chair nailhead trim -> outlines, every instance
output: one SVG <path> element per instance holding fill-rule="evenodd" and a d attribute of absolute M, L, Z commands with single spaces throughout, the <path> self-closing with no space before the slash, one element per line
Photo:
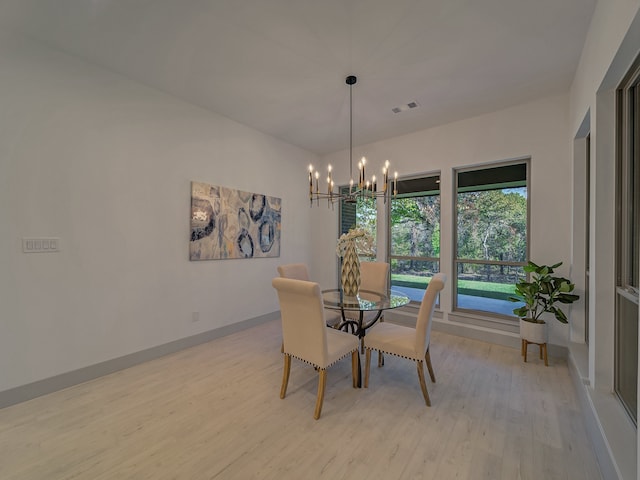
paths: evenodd
<path fill-rule="evenodd" d="M 296 356 L 292 354 L 289 354 L 286 352 L 283 353 L 286 354 L 301 361 L 310 365 L 317 369 L 324 370 L 330 367 L 354 352 L 352 351 L 357 351 L 357 349 L 354 349 L 354 350 L 347 353 L 330 364 L 323 368 L 314 363 L 308 361 Z"/>
<path fill-rule="evenodd" d="M 366 347 L 370 350 L 372 350 L 399 357 L 415 361 L 420 361 L 423 359 L 417 359 L 413 357 L 409 357 L 404 355 L 401 355 L 383 350 L 369 347 Z"/>

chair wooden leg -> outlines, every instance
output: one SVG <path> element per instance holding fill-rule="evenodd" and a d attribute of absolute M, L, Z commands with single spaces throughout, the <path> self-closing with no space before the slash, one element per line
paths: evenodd
<path fill-rule="evenodd" d="M 319 378 L 318 387 L 317 398 L 314 415 L 314 419 L 319 419 L 321 412 L 323 404 L 324 393 L 326 384 L 326 370 L 322 368 L 319 372 Z"/>
<path fill-rule="evenodd" d="M 425 378 L 424 379 L 423 363 L 422 361 L 416 361 L 418 374 L 420 384 L 425 401 L 427 406 L 431 406 L 429 395 L 427 390 Z"/>
<path fill-rule="evenodd" d="M 365 357 L 365 370 L 364 387 L 368 389 L 369 376 L 370 372 L 371 350 L 370 348 L 366 348 Z"/>
<path fill-rule="evenodd" d="M 291 356 L 285 353 L 284 358 L 284 366 L 283 377 L 280 395 L 280 398 L 283 399 L 285 398 L 289 378 L 291 362 Z"/>
<path fill-rule="evenodd" d="M 544 362 L 545 366 L 548 366 L 547 348 L 547 343 L 544 343 L 542 349 L 543 347 L 544 357 Z"/>
<path fill-rule="evenodd" d="M 523 339 L 523 353 L 524 361 L 526 364 L 527 360 L 527 356 L 528 344 L 527 340 Z"/>
<path fill-rule="evenodd" d="M 526 342 L 524 338 L 522 339 L 521 340 L 521 356 L 525 357 L 526 347 Z"/>
<path fill-rule="evenodd" d="M 352 378 L 353 388 L 358 388 L 359 365 L 359 355 L 357 351 L 353 351 L 355 352 L 352 352 Z"/>
<path fill-rule="evenodd" d="M 378 367 L 382 367 L 384 364 L 384 353 L 380 351 L 378 351 Z"/>
<path fill-rule="evenodd" d="M 436 381 L 431 361 L 429 349 L 427 348 L 425 355 L 425 359 L 429 374 L 432 382 L 435 383 Z"/>

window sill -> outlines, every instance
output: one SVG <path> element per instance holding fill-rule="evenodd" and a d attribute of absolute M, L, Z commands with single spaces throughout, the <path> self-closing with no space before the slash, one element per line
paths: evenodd
<path fill-rule="evenodd" d="M 475 326 L 517 334 L 519 334 L 519 324 L 517 320 L 518 319 L 510 320 L 489 316 L 483 316 L 468 312 L 460 311 L 450 312 L 448 316 L 450 321 L 467 324 Z"/>
<path fill-rule="evenodd" d="M 449 312 L 447 320 L 442 311 L 435 309 L 433 319 L 433 329 L 439 331 L 455 335 L 510 347 L 520 349 L 521 345 L 519 334 L 519 327 L 516 323 L 516 331 L 509 331 L 504 328 L 500 329 L 495 328 L 493 319 L 481 319 L 487 321 L 489 326 L 483 325 L 477 325 L 468 321 L 464 322 L 454 321 L 454 315 Z M 385 320 L 394 323 L 406 326 L 415 327 L 417 309 L 403 308 L 385 312 Z M 557 354 L 566 356 L 566 352 L 557 352 Z M 506 322 L 498 319 L 498 323 Z M 552 349 L 549 354 L 554 354 Z"/>

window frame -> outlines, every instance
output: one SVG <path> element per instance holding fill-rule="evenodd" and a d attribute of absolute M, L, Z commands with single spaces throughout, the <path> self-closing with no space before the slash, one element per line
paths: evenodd
<path fill-rule="evenodd" d="M 616 91 L 616 134 L 617 148 L 616 171 L 616 239 L 614 341 L 614 393 L 633 423 L 637 426 L 637 412 L 638 346 L 637 341 L 631 341 L 631 351 L 627 350 L 626 339 L 634 336 L 629 330 L 629 318 L 637 323 L 631 327 L 637 339 L 638 322 L 637 313 L 640 301 L 640 154 L 640 57 L 634 63 Z M 635 362 L 624 361 L 630 354 L 636 358 Z M 626 316 L 630 306 L 636 318 Z M 629 381 L 636 386 L 627 389 Z"/>
<path fill-rule="evenodd" d="M 506 160 L 466 166 L 453 169 L 452 194 L 452 247 L 451 256 L 452 288 L 451 301 L 453 314 L 471 315 L 503 321 L 515 324 L 518 320 L 518 316 L 501 314 L 502 313 L 459 307 L 458 302 L 458 264 L 476 264 L 480 265 L 513 266 L 517 267 L 526 265 L 530 258 L 531 238 L 531 157 L 527 156 Z M 526 169 L 526 185 L 527 191 L 526 214 L 526 243 L 525 260 L 521 262 L 459 258 L 458 249 L 458 213 L 459 173 L 496 168 L 524 164 Z"/>
<path fill-rule="evenodd" d="M 427 257 L 417 256 L 417 257 L 402 255 L 392 255 L 392 239 L 391 204 L 394 199 L 393 196 L 387 204 L 385 209 L 386 221 L 386 261 L 390 264 L 389 275 L 389 281 L 392 288 L 391 277 L 391 264 L 392 260 L 411 260 L 427 262 L 437 262 L 438 266 L 438 272 L 442 271 L 442 267 L 441 254 L 437 257 Z M 440 187 L 442 175 L 440 170 L 422 173 L 406 176 L 398 179 L 399 186 L 404 182 L 422 179 L 438 178 L 435 182 L 439 186 L 437 195 L 440 197 L 440 211 L 438 217 L 439 233 L 441 243 L 442 239 L 442 223 L 441 219 L 442 201 L 442 191 Z M 416 307 L 420 305 L 421 301 L 412 299 L 408 306 L 412 307 Z M 440 307 L 440 296 L 437 297 L 436 309 Z"/>
<path fill-rule="evenodd" d="M 354 206 L 354 225 L 346 225 L 345 222 L 343 209 L 345 204 L 352 205 L 352 203 L 349 203 L 342 199 L 337 202 L 338 206 L 338 239 L 343 233 L 347 233 L 350 229 L 358 226 L 357 219 L 358 215 L 357 210 L 357 203 L 359 197 Z M 372 199 L 376 212 L 375 217 L 375 225 L 372 232 L 373 239 L 377 255 L 377 232 L 379 220 L 379 211 L 377 203 L 377 197 Z M 336 265 L 337 281 L 340 285 L 341 279 L 342 259 L 336 255 Z M 341 193 L 346 193 L 350 190 L 350 185 L 340 185 L 337 190 Z M 367 257 L 360 256 L 360 260 L 367 259 L 367 261 L 375 260 L 375 258 L 366 256 Z"/>

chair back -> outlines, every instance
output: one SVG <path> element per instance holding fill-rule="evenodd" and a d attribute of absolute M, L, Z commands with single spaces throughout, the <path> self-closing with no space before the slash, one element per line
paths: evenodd
<path fill-rule="evenodd" d="M 300 263 L 295 263 L 291 264 L 287 264 L 278 266 L 277 269 L 280 277 L 299 280 L 310 281 L 309 273 L 306 264 Z"/>
<path fill-rule="evenodd" d="M 389 264 L 385 262 L 360 262 L 360 270 L 361 280 L 360 289 L 373 291 L 383 293 L 387 291 L 388 287 Z"/>
<path fill-rule="evenodd" d="M 284 353 L 288 354 L 319 367 L 324 368 L 327 364 L 328 354 L 326 330 L 321 292 L 317 283 L 294 279 L 284 278 L 273 278 L 272 283 L 278 294 L 282 321 L 283 349 Z"/>
<path fill-rule="evenodd" d="M 416 338 L 415 351 L 418 359 L 424 357 L 426 351 L 429 345 L 433 311 L 435 307 L 437 295 L 443 289 L 447 279 L 446 274 L 438 273 L 432 277 L 425 292 L 417 317 L 416 328 Z"/>

